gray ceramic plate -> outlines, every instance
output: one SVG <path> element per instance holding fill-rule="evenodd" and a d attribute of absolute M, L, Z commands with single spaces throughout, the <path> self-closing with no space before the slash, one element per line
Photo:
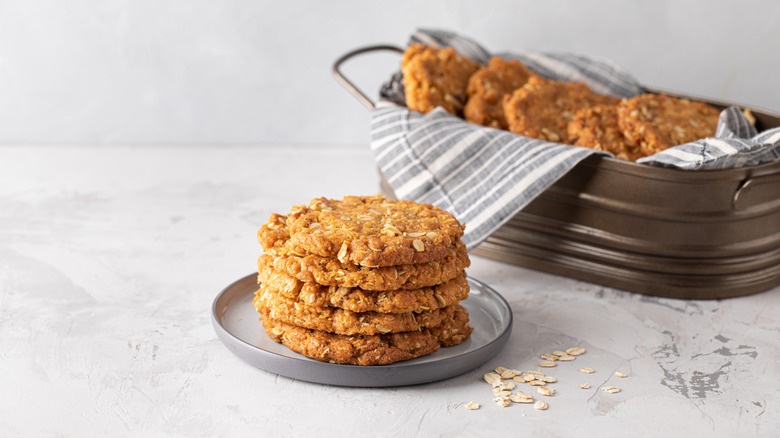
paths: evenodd
<path fill-rule="evenodd" d="M 212 322 L 217 335 L 226 347 L 240 358 L 251 365 L 276 374 L 296 379 L 331 385 L 369 387 L 401 386 L 425 383 L 453 377 L 477 368 L 495 356 L 507 342 L 512 328 L 512 314 L 508 303 L 496 292 L 488 286 L 476 280 L 468 278 L 471 289 L 468 299 L 462 303 L 469 311 L 470 323 L 474 329 L 472 336 L 465 342 L 456 346 L 441 349 L 427 356 L 383 366 L 358 366 L 334 364 L 316 361 L 294 352 L 270 339 L 265 333 L 251 300 L 257 287 L 255 273 L 232 283 L 215 298 L 212 309 Z"/>

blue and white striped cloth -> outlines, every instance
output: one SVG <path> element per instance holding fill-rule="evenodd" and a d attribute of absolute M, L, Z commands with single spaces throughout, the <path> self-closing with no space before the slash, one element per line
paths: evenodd
<path fill-rule="evenodd" d="M 607 154 L 590 149 L 547 142 L 469 123 L 438 108 L 425 115 L 408 110 L 404 105 L 402 78 L 397 72 L 381 90 L 381 99 L 372 115 L 371 130 L 371 145 L 378 166 L 397 197 L 436 205 L 448 210 L 467 226 L 463 240 L 469 248 L 475 247 L 583 159 L 592 154 Z M 780 155 L 780 127 L 758 134 L 736 106 L 722 111 L 716 137 L 677 146 L 637 162 L 644 164 L 685 169 L 718 169 L 761 164 L 777 160 Z M 524 51 L 498 55 L 520 60 L 538 74 L 552 79 L 583 82 L 596 92 L 620 98 L 641 94 L 644 90 L 633 77 L 611 61 L 571 54 L 553 54 Z M 492 55 L 474 41 L 449 32 L 420 29 L 410 40 L 436 47 L 454 47 L 459 53 L 485 64 Z"/>

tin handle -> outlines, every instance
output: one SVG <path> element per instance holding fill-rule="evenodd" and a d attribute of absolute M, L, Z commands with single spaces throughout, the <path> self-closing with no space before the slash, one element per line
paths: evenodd
<path fill-rule="evenodd" d="M 771 210 L 780 207 L 780 175 L 774 173 L 773 175 L 755 176 L 749 177 L 741 183 L 735 192 L 732 201 L 732 206 L 734 210 L 745 210 L 760 204 L 762 208 Z"/>
<path fill-rule="evenodd" d="M 374 110 L 376 106 L 375 102 L 370 98 L 350 80 L 345 76 L 341 70 L 341 65 L 345 62 L 357 56 L 372 52 L 385 51 L 391 51 L 399 53 L 404 53 L 403 49 L 399 47 L 390 45 L 373 45 L 355 49 L 345 54 L 336 60 L 332 68 L 332 72 L 336 80 L 359 101 L 370 110 Z"/>

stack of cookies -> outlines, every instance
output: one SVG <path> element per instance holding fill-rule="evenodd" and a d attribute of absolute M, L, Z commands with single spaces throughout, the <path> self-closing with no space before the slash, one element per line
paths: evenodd
<path fill-rule="evenodd" d="M 266 331 L 271 338 L 297 352 L 318 360 L 335 363 L 363 365 L 382 365 L 422 356 L 465 341 L 471 334 L 467 311 L 458 303 L 467 298 L 469 288 L 464 270 L 471 263 L 461 238 L 464 228 L 451 214 L 434 206 L 406 201 L 390 201 L 379 195 L 366 197 L 350 196 L 340 200 L 317 198 L 305 206 L 294 206 L 288 215 L 272 214 L 270 220 L 259 229 L 258 238 L 264 250 L 258 261 L 258 289 L 254 302 Z"/>

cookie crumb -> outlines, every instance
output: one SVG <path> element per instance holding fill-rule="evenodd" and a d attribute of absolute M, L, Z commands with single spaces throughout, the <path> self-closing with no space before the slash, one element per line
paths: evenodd
<path fill-rule="evenodd" d="M 749 108 L 744 108 L 742 112 L 744 116 L 748 121 L 750 124 L 755 126 L 756 122 L 756 119 Z"/>

